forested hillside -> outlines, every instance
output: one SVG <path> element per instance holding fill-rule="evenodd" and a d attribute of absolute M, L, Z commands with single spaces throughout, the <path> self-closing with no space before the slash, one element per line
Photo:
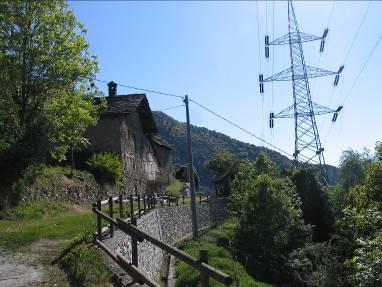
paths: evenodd
<path fill-rule="evenodd" d="M 242 159 L 255 160 L 260 151 L 266 153 L 271 160 L 281 167 L 288 169 L 292 168 L 292 161 L 286 157 L 275 151 L 263 147 L 259 147 L 254 145 L 239 141 L 221 133 L 207 129 L 202 127 L 192 126 L 192 132 L 194 164 L 200 176 L 202 185 L 207 186 L 211 186 L 211 178 L 203 166 L 206 161 L 210 159 L 216 150 L 225 150 L 240 157 Z M 162 112 L 154 112 L 154 118 L 160 131 L 161 136 L 164 141 L 173 146 L 174 150 L 174 162 L 178 165 L 187 163 L 187 151 L 186 128 L 185 123 L 176 120 Z M 328 166 L 329 183 L 335 183 L 337 180 L 337 169 L 332 166 Z"/>

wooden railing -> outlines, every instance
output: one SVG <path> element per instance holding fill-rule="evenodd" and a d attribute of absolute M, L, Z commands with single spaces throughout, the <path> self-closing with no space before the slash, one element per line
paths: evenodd
<path fill-rule="evenodd" d="M 160 285 L 153 280 L 146 274 L 138 269 L 138 242 L 147 241 L 158 247 L 164 251 L 170 254 L 194 268 L 200 271 L 201 287 L 207 287 L 209 283 L 209 277 L 211 277 L 227 286 L 233 283 L 232 278 L 208 264 L 208 250 L 200 250 L 198 259 L 160 240 L 141 230 L 137 226 L 137 215 L 138 217 L 156 207 L 158 199 L 163 206 L 166 200 L 167 205 L 170 206 L 172 201 L 177 205 L 179 204 L 179 198 L 175 197 L 154 197 L 146 196 L 142 197 L 138 196 L 123 200 L 121 194 L 117 197 L 110 197 L 106 200 L 98 200 L 93 206 L 92 210 L 97 216 L 97 233 L 93 241 L 122 268 L 140 283 L 145 283 L 150 286 L 160 287 Z M 114 236 L 114 227 L 119 229 L 131 237 L 131 243 L 132 251 L 131 262 L 126 261 L 124 257 L 110 250 L 106 245 L 102 243 L 102 220 L 106 220 L 109 223 L 110 237 Z M 123 220 L 123 203 L 128 203 L 130 207 L 130 218 Z M 119 218 L 114 219 L 113 214 L 113 203 L 119 203 Z M 102 205 L 109 205 L 108 215 L 102 211 Z M 134 202 L 137 202 L 138 210 L 134 213 Z M 185 197 L 182 197 L 182 203 L 184 204 Z M 143 209 L 141 209 L 141 202 L 143 202 Z M 201 196 L 198 201 L 202 203 Z"/>

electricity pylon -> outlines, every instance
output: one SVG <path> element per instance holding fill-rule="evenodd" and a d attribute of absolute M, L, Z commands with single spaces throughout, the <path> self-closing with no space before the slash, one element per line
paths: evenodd
<path fill-rule="evenodd" d="M 293 154 L 295 161 L 295 165 L 310 163 L 318 163 L 321 167 L 324 179 L 326 180 L 326 176 L 325 161 L 323 153 L 324 149 L 321 145 L 320 139 L 315 117 L 319 115 L 334 113 L 332 121 L 335 122 L 342 107 L 340 105 L 336 110 L 317 104 L 312 101 L 309 83 L 309 78 L 328 76 L 335 75 L 333 86 L 337 86 L 339 78 L 344 66 L 341 66 L 337 72 L 322 69 L 306 65 L 303 52 L 302 43 L 319 40 L 321 41 L 320 52 L 324 52 L 325 40 L 329 29 L 325 29 L 321 37 L 316 36 L 300 32 L 294 10 L 292 1 L 288 0 L 288 21 L 289 33 L 270 42 L 269 36 L 265 36 L 265 57 L 269 58 L 269 45 L 289 45 L 291 63 L 290 67 L 274 75 L 264 79 L 262 74 L 259 75 L 260 89 L 260 93 L 264 93 L 264 82 L 279 81 L 292 81 L 293 93 L 293 105 L 290 106 L 278 113 L 270 113 L 269 126 L 274 128 L 274 118 L 294 118 L 295 122 L 295 149 Z"/>

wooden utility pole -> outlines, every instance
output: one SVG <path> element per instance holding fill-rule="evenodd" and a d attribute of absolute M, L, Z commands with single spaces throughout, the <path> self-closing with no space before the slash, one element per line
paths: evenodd
<path fill-rule="evenodd" d="M 195 188 L 193 162 L 192 148 L 191 133 L 190 125 L 189 108 L 189 104 L 188 95 L 185 95 L 184 102 L 186 107 L 187 129 L 188 154 L 189 165 L 188 168 L 188 175 L 190 184 L 191 194 L 191 202 L 192 220 L 192 224 L 193 238 L 194 238 L 198 237 L 198 233 L 197 220 L 196 211 L 195 192 Z"/>

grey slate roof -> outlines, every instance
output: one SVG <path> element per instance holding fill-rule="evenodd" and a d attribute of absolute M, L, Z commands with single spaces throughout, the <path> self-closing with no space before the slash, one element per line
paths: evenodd
<path fill-rule="evenodd" d="M 119 95 L 111 97 L 104 97 L 107 102 L 107 109 L 101 113 L 101 117 L 109 115 L 124 115 L 131 114 L 135 112 L 138 112 L 142 123 L 145 134 L 154 134 L 159 133 L 155 123 L 147 98 L 145 94 L 130 94 L 128 95 Z M 99 103 L 101 99 L 99 98 L 94 98 L 95 104 Z"/>

